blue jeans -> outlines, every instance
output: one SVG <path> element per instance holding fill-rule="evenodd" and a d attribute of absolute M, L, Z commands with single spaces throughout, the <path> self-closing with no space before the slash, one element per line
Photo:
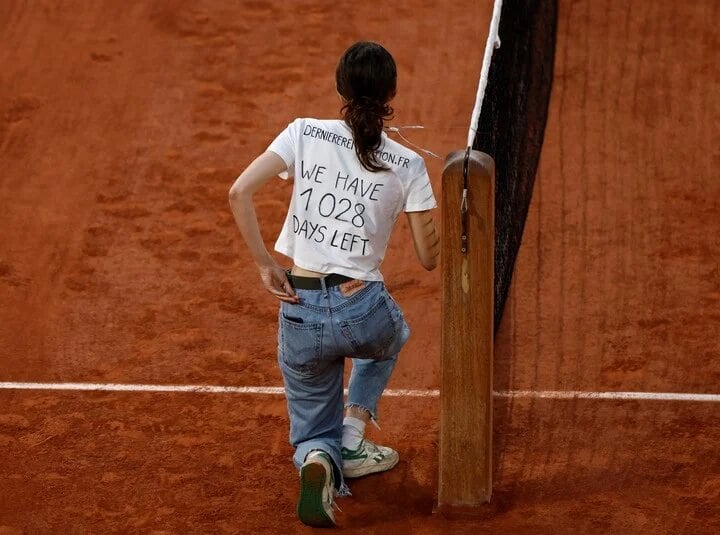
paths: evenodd
<path fill-rule="evenodd" d="M 400 308 L 387 291 L 382 281 L 364 282 L 365 286 L 349 297 L 343 296 L 339 286 L 326 288 L 323 280 L 323 290 L 295 289 L 300 300 L 298 304 L 281 302 L 278 319 L 278 361 L 284 379 L 290 422 L 290 442 L 295 449 L 294 464 L 299 469 L 309 452 L 318 449 L 329 454 L 334 463 L 335 481 L 337 489 L 345 489 L 341 470 L 342 462 L 340 453 L 343 421 L 343 376 L 346 357 L 352 357 L 353 365 L 349 385 L 348 404 L 368 409 L 373 419 L 377 419 L 377 404 L 393 370 L 400 350 L 409 337 L 410 331 Z"/>

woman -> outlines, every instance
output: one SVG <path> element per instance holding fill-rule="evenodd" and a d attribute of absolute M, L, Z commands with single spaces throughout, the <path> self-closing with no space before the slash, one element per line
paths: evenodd
<path fill-rule="evenodd" d="M 391 55 L 379 43 L 357 42 L 342 55 L 336 70 L 336 88 L 342 102 L 341 120 L 295 119 L 243 173 L 230 188 L 230 203 L 236 221 L 256 263 L 265 287 L 281 301 L 279 310 L 278 361 L 284 380 L 290 420 L 290 442 L 295 448 L 294 463 L 300 471 L 301 486 L 297 510 L 300 521 L 312 526 L 334 526 L 334 496 L 350 494 L 343 480 L 393 468 L 398 463 L 398 452 L 364 439 L 365 425 L 377 419 L 377 404 L 410 332 L 401 310 L 385 288 L 380 268 L 394 222 L 403 210 L 407 215 L 418 259 L 428 271 L 437 267 L 439 244 L 430 210 L 437 206 L 423 158 L 386 136 L 382 128 L 393 112 L 389 104 L 396 91 L 396 65 Z M 285 272 L 265 249 L 252 202 L 253 193 L 278 174 L 285 179 L 294 175 L 294 186 L 288 214 L 274 249 L 293 259 L 293 268 Z M 343 375 L 345 356 L 353 358 L 346 415 L 343 420 Z"/>

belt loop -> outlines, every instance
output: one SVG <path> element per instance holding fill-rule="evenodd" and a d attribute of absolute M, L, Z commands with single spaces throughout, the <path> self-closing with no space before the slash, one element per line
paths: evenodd
<path fill-rule="evenodd" d="M 321 276 L 320 281 L 323 294 L 323 297 L 326 297 L 328 295 L 326 283 L 326 278 Z"/>

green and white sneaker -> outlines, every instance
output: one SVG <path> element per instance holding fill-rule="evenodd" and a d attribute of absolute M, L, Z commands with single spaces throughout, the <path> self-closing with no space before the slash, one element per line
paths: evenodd
<path fill-rule="evenodd" d="M 332 462 L 329 456 L 324 452 L 317 450 L 309 453 L 300 470 L 300 476 L 301 482 L 299 499 L 297 505 L 297 516 L 304 524 L 315 527 L 332 527 L 336 526 L 333 509 L 335 492 Z"/>
<path fill-rule="evenodd" d="M 399 457 L 398 452 L 388 447 L 377 445 L 367 439 L 363 439 L 356 450 L 350 450 L 344 447 L 341 448 L 341 452 L 343 464 L 342 470 L 344 477 L 351 478 L 355 478 L 392 469 L 399 462 Z"/>

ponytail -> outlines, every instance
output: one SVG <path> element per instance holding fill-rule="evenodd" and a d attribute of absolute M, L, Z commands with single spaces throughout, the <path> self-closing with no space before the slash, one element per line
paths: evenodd
<path fill-rule="evenodd" d="M 391 119 L 393 114 L 393 108 L 387 103 L 383 104 L 366 97 L 361 97 L 360 99 L 347 101 L 342 108 L 343 119 L 350 127 L 353 133 L 355 151 L 363 167 L 372 172 L 376 172 L 389 169 L 378 161 L 377 151 L 381 146 L 384 121 Z"/>
<path fill-rule="evenodd" d="M 336 83 L 338 92 L 343 98 L 344 102 L 341 111 L 343 119 L 352 130 L 355 150 L 362 166 L 372 172 L 376 172 L 389 169 L 378 160 L 377 152 L 381 145 L 384 122 L 392 118 L 393 110 L 388 103 L 395 96 L 396 82 L 396 65 L 388 51 L 379 44 L 370 42 L 358 42 L 351 46 L 341 57 L 336 70 Z"/>

